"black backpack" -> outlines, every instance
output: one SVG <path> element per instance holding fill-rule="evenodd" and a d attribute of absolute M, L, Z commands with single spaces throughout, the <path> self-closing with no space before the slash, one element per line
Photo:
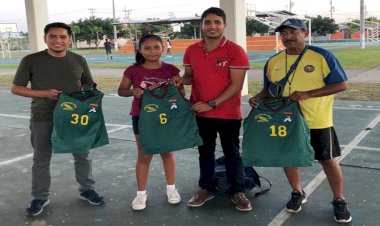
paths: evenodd
<path fill-rule="evenodd" d="M 258 174 L 253 167 L 244 167 L 245 181 L 246 190 L 244 191 L 247 193 L 256 187 L 260 189 L 260 190 L 254 193 L 255 197 L 259 196 L 269 191 L 271 187 L 272 183 L 266 178 L 259 175 Z M 225 164 L 225 160 L 224 156 L 221 157 L 217 159 L 216 158 L 215 170 L 215 174 L 216 194 L 219 195 L 224 196 L 228 196 L 230 195 L 229 188 L 230 187 L 227 180 Z M 261 183 L 260 178 L 262 178 L 268 182 L 269 186 L 269 187 L 264 189 L 261 187 Z"/>

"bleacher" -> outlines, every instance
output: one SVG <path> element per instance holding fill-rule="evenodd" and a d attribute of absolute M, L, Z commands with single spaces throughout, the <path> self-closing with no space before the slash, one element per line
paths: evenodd
<path fill-rule="evenodd" d="M 247 51 L 268 50 L 276 50 L 276 40 L 275 42 L 276 37 L 274 36 L 260 36 L 256 37 L 248 36 L 246 40 L 247 40 Z M 187 47 L 192 44 L 197 42 L 201 40 L 199 39 L 175 39 L 171 40 L 172 49 L 172 53 L 184 53 Z M 133 44 L 133 42 L 128 42 L 127 44 L 122 46 L 118 51 L 120 53 L 134 53 Z M 284 47 L 280 39 L 278 41 L 280 50 L 281 49 L 285 48 Z M 164 42 L 164 50 L 166 50 L 166 42 Z"/>

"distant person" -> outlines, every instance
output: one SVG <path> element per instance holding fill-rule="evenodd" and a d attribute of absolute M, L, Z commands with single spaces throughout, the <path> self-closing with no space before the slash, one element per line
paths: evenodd
<path fill-rule="evenodd" d="M 225 158 L 226 166 L 227 179 L 230 186 L 231 197 L 231 201 L 235 204 L 235 208 L 240 211 L 250 211 L 252 208 L 250 201 L 246 198 L 244 177 L 242 160 L 239 150 L 240 143 L 239 136 L 241 125 L 242 116 L 241 103 L 241 92 L 246 72 L 249 68 L 249 62 L 248 57 L 244 49 L 224 36 L 224 31 L 227 25 L 225 12 L 221 8 L 211 7 L 203 12 L 201 19 L 201 27 L 204 37 L 201 41 L 189 46 L 186 50 L 183 62 L 185 68 L 185 72 L 183 77 L 173 79 L 173 83 L 180 84 L 191 85 L 191 101 L 194 103 L 192 108 L 196 113 L 196 117 L 200 135 L 203 141 L 203 145 L 198 146 L 199 158 L 200 175 L 198 184 L 200 188 L 194 196 L 188 202 L 189 207 L 200 207 L 214 197 L 215 187 L 215 156 L 216 140 L 219 136 Z"/>
<path fill-rule="evenodd" d="M 139 47 L 139 42 L 135 37 L 133 40 L 133 47 L 135 54 L 137 54 Z"/>
<path fill-rule="evenodd" d="M 93 79 L 89 70 L 86 60 L 81 56 L 67 50 L 72 41 L 71 36 L 72 32 L 70 27 L 63 23 L 50 23 L 44 29 L 44 40 L 47 45 L 48 49 L 35 53 L 29 55 L 23 58 L 18 67 L 11 90 L 13 94 L 32 98 L 30 126 L 31 134 L 31 143 L 34 150 L 32 172 L 32 191 L 31 193 L 34 198 L 26 210 L 26 215 L 31 217 L 39 215 L 49 203 L 49 191 L 51 182 L 50 165 L 52 150 L 51 136 L 53 128 L 53 113 L 59 94 L 63 91 L 71 92 L 81 90 L 82 85 L 93 83 Z M 92 174 L 92 162 L 89 158 L 88 153 L 74 153 L 74 166 L 76 179 L 79 184 L 79 198 L 87 201 L 93 205 L 100 205 L 104 204 L 103 197 L 97 193 L 94 189 L 95 180 Z M 29 81 L 31 86 L 28 86 Z"/>
<path fill-rule="evenodd" d="M 139 46 L 136 55 L 136 63 L 126 69 L 118 90 L 118 95 L 128 97 L 134 96 L 130 113 L 132 117 L 132 124 L 138 151 L 138 155 L 136 165 L 136 169 L 137 191 L 136 196 L 133 200 L 131 206 L 133 210 L 142 210 L 146 208 L 147 193 L 146 188 L 150 165 L 153 155 L 151 154 L 145 154 L 143 151 L 139 134 L 138 122 L 142 103 L 142 96 L 145 84 L 149 83 L 149 81 L 166 81 L 174 76 L 178 76 L 180 71 L 178 68 L 173 65 L 165 63 L 160 60 L 163 49 L 163 42 L 159 36 L 152 34 L 146 34 L 140 38 Z M 166 190 L 168 203 L 175 204 L 180 202 L 181 198 L 175 186 L 175 160 L 174 153 L 169 151 L 160 154 L 163 162 L 166 179 Z M 183 87 L 181 87 L 181 94 L 185 92 Z"/>
<path fill-rule="evenodd" d="M 171 50 L 172 46 L 171 48 L 171 43 L 170 39 L 168 39 L 166 40 L 167 54 L 170 55 L 171 55 Z"/>
<path fill-rule="evenodd" d="M 108 59 L 112 59 L 110 60 L 114 59 L 112 57 L 112 53 L 111 51 L 112 47 L 112 43 L 107 40 L 109 39 L 105 39 L 104 46 L 106 52 L 107 58 Z"/>
<path fill-rule="evenodd" d="M 252 107 L 258 106 L 257 99 L 262 99 L 270 96 L 274 97 L 279 96 L 287 97 L 291 100 L 300 102 L 300 106 L 310 130 L 311 144 L 314 150 L 314 158 L 319 161 L 325 173 L 333 194 L 332 199 L 332 203 L 334 210 L 334 218 L 336 222 L 343 223 L 349 223 L 352 219 L 343 192 L 343 179 L 341 167 L 335 158 L 341 155 L 341 151 L 337 136 L 333 126 L 333 108 L 334 94 L 343 91 L 347 89 L 347 77 L 343 69 L 338 61 L 333 54 L 326 50 L 319 47 L 306 45 L 305 40 L 309 33 L 307 27 L 303 21 L 298 19 L 288 19 L 275 29 L 276 32 L 280 32 L 282 43 L 285 45 L 286 49 L 270 58 L 264 68 L 264 87 L 262 91 L 250 99 L 249 102 Z M 291 197 L 286 206 L 286 210 L 290 212 L 298 212 L 302 209 L 301 205 L 307 202 L 306 193 L 302 190 L 300 167 L 284 167 L 283 169 L 290 185 L 292 189 Z M 284 87 L 277 87 L 273 89 L 274 83 L 283 79 L 292 66 L 294 69 L 288 78 Z M 302 55 L 297 66 L 293 67 L 294 62 Z"/>

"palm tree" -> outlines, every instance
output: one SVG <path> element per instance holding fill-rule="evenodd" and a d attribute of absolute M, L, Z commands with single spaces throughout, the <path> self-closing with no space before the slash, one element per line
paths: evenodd
<path fill-rule="evenodd" d="M 93 32 L 97 33 L 96 34 L 96 43 L 95 43 L 98 50 L 99 50 L 99 42 L 100 44 L 99 36 L 99 32 L 101 32 L 104 30 L 100 27 L 95 26 L 94 28 L 93 26 Z"/>
<path fill-rule="evenodd" d="M 72 33 L 73 39 L 72 46 L 73 50 L 76 50 L 77 48 L 75 36 L 76 33 L 80 33 L 80 27 L 78 25 L 74 25 L 73 27 L 72 25 Z"/>

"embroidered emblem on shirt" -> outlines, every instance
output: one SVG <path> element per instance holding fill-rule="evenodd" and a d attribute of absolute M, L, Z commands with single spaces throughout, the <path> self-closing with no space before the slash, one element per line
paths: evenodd
<path fill-rule="evenodd" d="M 221 67 L 226 67 L 228 62 L 228 60 L 223 58 L 217 58 L 216 61 L 216 66 Z"/>
<path fill-rule="evenodd" d="M 307 65 L 304 67 L 304 71 L 308 73 L 310 73 L 314 71 L 315 69 L 316 68 L 312 65 Z"/>

